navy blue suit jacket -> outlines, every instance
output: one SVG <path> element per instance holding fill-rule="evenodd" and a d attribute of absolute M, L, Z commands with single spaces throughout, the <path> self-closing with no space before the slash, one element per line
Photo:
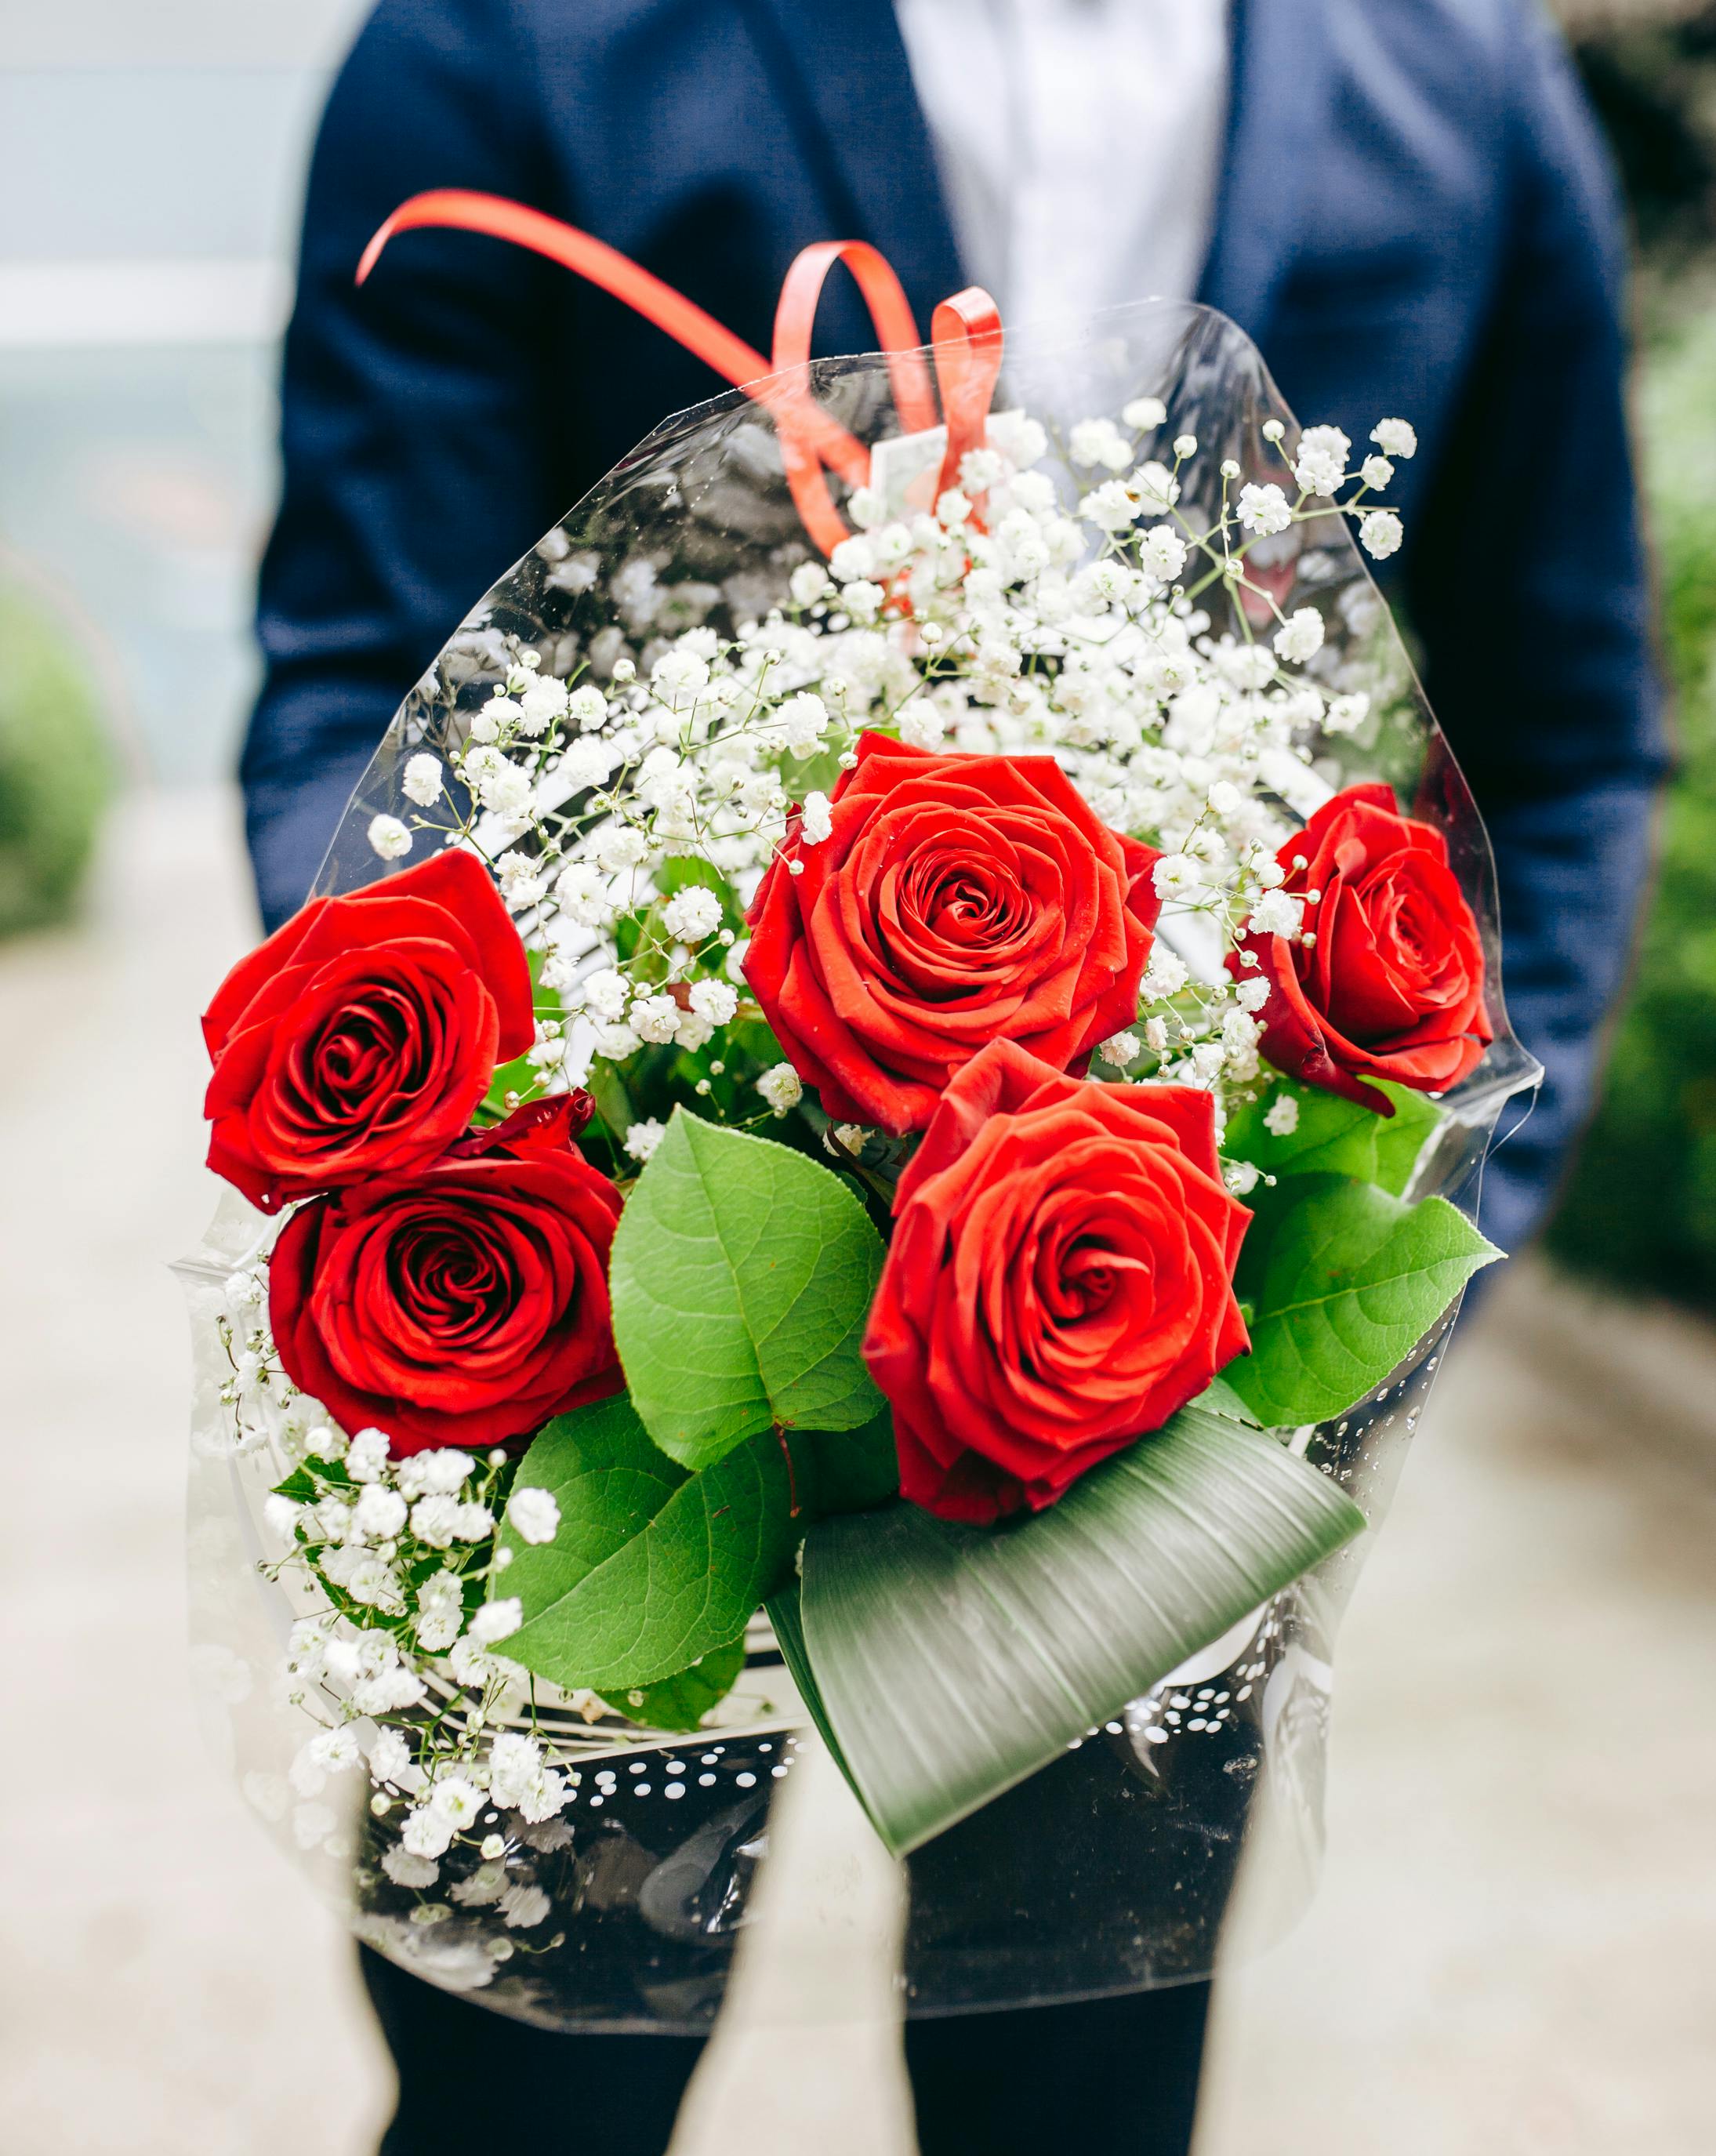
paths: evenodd
<path fill-rule="evenodd" d="M 922 323 L 964 277 L 889 0 L 381 0 L 333 89 L 310 177 L 299 292 L 285 352 L 283 506 L 263 567 L 259 624 L 267 670 L 242 765 L 259 896 L 270 926 L 301 901 L 349 792 L 402 696 L 485 589 L 661 418 L 720 388 L 706 368 L 619 305 L 531 255 L 472 236 L 419 233 L 395 245 L 361 293 L 352 277 L 365 241 L 391 209 L 417 190 L 455 185 L 519 198 L 607 239 L 766 351 L 777 288 L 798 249 L 823 237 L 867 238 L 894 263 Z M 1611 178 L 1563 52 L 1528 0 L 1235 0 L 1230 127 L 1215 234 L 1200 292 L 1256 339 L 1295 412 L 1363 439 L 1378 416 L 1409 417 L 1423 445 L 1395 489 L 1410 534 L 1399 576 L 1431 699 L 1486 813 L 1499 862 L 1509 1009 L 1549 1080 L 1537 1115 L 1492 1168 L 1486 1224 L 1511 1246 L 1539 1213 L 1588 1095 L 1595 1030 L 1619 979 L 1649 850 L 1650 799 L 1662 761 L 1623 406 L 1622 263 Z M 875 341 L 853 292 L 837 278 L 822 307 L 818 350 L 865 350 Z"/>

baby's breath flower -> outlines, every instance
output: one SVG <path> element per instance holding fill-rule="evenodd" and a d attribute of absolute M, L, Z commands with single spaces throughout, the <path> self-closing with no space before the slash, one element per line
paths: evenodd
<path fill-rule="evenodd" d="M 663 924 L 668 936 L 688 942 L 697 942 L 711 934 L 721 925 L 722 910 L 720 901 L 714 892 L 699 885 L 689 885 L 671 896 L 664 908 Z"/>
<path fill-rule="evenodd" d="M 401 860 L 412 850 L 413 835 L 405 824 L 393 816 L 382 814 L 372 817 L 367 829 L 368 843 L 374 852 L 384 860 Z"/>
<path fill-rule="evenodd" d="M 1332 699 L 1327 707 L 1321 721 L 1325 731 L 1333 734 L 1351 733 L 1362 725 L 1369 715 L 1369 698 L 1364 691 L 1355 691 Z"/>
<path fill-rule="evenodd" d="M 1118 473 L 1132 462 L 1133 447 L 1109 418 L 1092 418 L 1076 423 L 1070 430 L 1068 439 L 1069 453 L 1074 463 L 1086 467 L 1100 466 Z"/>
<path fill-rule="evenodd" d="M 1415 430 L 1409 422 L 1398 418 L 1384 418 L 1372 429 L 1369 439 L 1388 456 L 1410 460 L 1415 454 L 1418 445 Z"/>
<path fill-rule="evenodd" d="M 401 777 L 402 789 L 411 801 L 421 807 L 429 807 L 440 797 L 443 786 L 443 767 L 439 758 L 429 753 L 419 753 L 408 759 Z"/>
<path fill-rule="evenodd" d="M 802 1099 L 803 1086 L 798 1074 L 790 1064 L 784 1062 L 773 1065 L 757 1080 L 757 1087 L 776 1117 L 783 1116 Z"/>
<path fill-rule="evenodd" d="M 830 589 L 830 580 L 825 569 L 820 562 L 805 562 L 794 569 L 789 579 L 789 589 L 794 603 L 801 608 L 808 608 L 825 596 Z"/>
<path fill-rule="evenodd" d="M 515 1487 L 509 1501 L 506 1515 L 522 1539 L 534 1545 L 552 1542 L 561 1521 L 558 1505 L 550 1491 L 536 1486 Z"/>
<path fill-rule="evenodd" d="M 1241 489 L 1235 509 L 1242 527 L 1260 536 L 1272 536 L 1286 530 L 1292 521 L 1292 510 L 1281 487 L 1272 483 L 1261 485 L 1249 484 Z"/>
<path fill-rule="evenodd" d="M 665 1127 L 658 1119 L 650 1118 L 635 1122 L 625 1134 L 623 1143 L 627 1152 L 641 1164 L 647 1163 L 665 1134 Z"/>
<path fill-rule="evenodd" d="M 1304 664 L 1321 649 L 1324 639 L 1324 625 L 1322 615 L 1314 607 L 1298 608 L 1275 634 L 1272 645 L 1277 657 L 1286 663 Z"/>
<path fill-rule="evenodd" d="M 1276 1137 L 1287 1137 L 1296 1131 L 1299 1122 L 1300 1105 L 1297 1098 L 1284 1092 L 1278 1095 L 1264 1114 L 1263 1120 L 1266 1128 Z"/>

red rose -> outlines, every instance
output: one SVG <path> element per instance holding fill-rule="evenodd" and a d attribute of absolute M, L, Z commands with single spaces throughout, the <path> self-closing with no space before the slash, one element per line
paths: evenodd
<path fill-rule="evenodd" d="M 283 1367 L 294 1383 L 326 1408 L 348 1433 L 372 1425 L 387 1432 L 396 1455 L 447 1445 L 483 1447 L 532 1433 L 551 1417 L 622 1386 L 611 1330 L 606 1266 L 622 1200 L 614 1185 L 573 1149 L 572 1136 L 589 1112 L 587 1096 L 527 1106 L 496 1129 L 473 1135 L 429 1167 L 375 1178 L 306 1204 L 283 1228 L 270 1262 L 270 1322 Z"/>
<path fill-rule="evenodd" d="M 1158 854 L 1102 824 L 1050 757 L 928 754 L 868 732 L 834 794 L 830 835 L 814 845 L 795 833 L 763 880 L 754 905 L 745 975 L 796 1070 L 814 1086 L 829 1116 L 902 1132 L 926 1126 L 948 1081 L 990 1041 L 1014 1040 L 1058 1070 L 1082 1066 L 1094 1046 L 1133 1021 L 1159 905 L 1150 873 Z"/>
<path fill-rule="evenodd" d="M 1370 783 L 1346 789 L 1325 803 L 1277 854 L 1288 893 L 1307 894 L 1302 924 L 1314 941 L 1248 932 L 1240 947 L 1255 952 L 1272 992 L 1261 1011 L 1264 1053 L 1278 1068 L 1386 1116 L 1395 1112 L 1385 1093 L 1361 1080 L 1379 1077 L 1420 1091 L 1441 1091 L 1462 1079 L 1479 1061 L 1493 1034 L 1484 1005 L 1485 961 L 1477 924 L 1451 869 L 1446 841 L 1434 827 L 1398 814 L 1389 787 Z M 1250 973 L 1236 951 L 1228 965 L 1241 980 Z"/>
<path fill-rule="evenodd" d="M 954 1077 L 897 1189 L 895 1227 L 863 1344 L 868 1368 L 892 1406 L 903 1496 L 945 1518 L 984 1522 L 1025 1505 L 1040 1510 L 1106 1456 L 1160 1425 L 1250 1343 L 1230 1283 L 1249 1213 L 1230 1195 L 1219 1176 L 1211 1096 L 1196 1089 L 1164 1085 L 1114 1086 L 1069 1079 L 1004 1041 L 991 1045 Z"/>
<path fill-rule="evenodd" d="M 486 870 L 470 854 L 452 850 L 348 896 L 314 900 L 229 973 L 202 1022 L 214 1066 L 204 1106 L 213 1126 L 208 1164 L 264 1209 L 375 1173 L 403 1171 L 436 1157 L 465 1129 L 497 1066 L 523 1054 L 533 1042 L 532 988 L 522 943 Z"/>

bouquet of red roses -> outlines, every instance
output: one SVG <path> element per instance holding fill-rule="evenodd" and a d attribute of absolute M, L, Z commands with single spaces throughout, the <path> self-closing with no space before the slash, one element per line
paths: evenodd
<path fill-rule="evenodd" d="M 742 1897 L 761 1806 L 813 1720 L 890 1848 L 916 1858 L 912 1984 L 929 2005 L 1122 1987 L 1206 1969 L 1252 1782 L 1306 1782 L 1305 1723 L 1349 1563 L 1465 1281 L 1494 1255 L 1466 1215 L 1495 1109 L 1531 1070 L 1506 1030 L 1483 834 L 1358 555 L 1399 545 L 1385 492 L 1412 429 L 1385 418 L 1361 459 L 1338 429 L 1296 429 L 1239 332 L 1205 311 L 1152 305 L 1054 350 L 1001 341 L 970 294 L 923 351 L 809 367 L 789 336 L 768 381 L 664 426 L 487 598 L 401 709 L 305 910 L 231 973 L 208 1009 L 210 1163 L 248 1202 L 198 1276 L 209 1372 L 198 1444 L 284 1640 L 290 1753 L 248 1776 L 252 1799 L 357 1885 L 366 1934 L 448 1983 L 492 1985 L 520 1950 L 496 2002 L 558 2020 L 698 2013 L 638 2003 L 668 1973 L 698 2000 Z M 244 1656 L 228 1534 L 213 1533 L 229 1599 L 203 1652 Z M 1001 1861 L 1014 1913 L 974 1950 L 974 1894 Z"/>

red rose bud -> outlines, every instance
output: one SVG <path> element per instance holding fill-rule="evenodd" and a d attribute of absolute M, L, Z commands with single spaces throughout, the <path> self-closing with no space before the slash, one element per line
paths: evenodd
<path fill-rule="evenodd" d="M 439 1446 L 484 1447 L 527 1435 L 555 1414 L 619 1390 L 622 1383 L 611 1329 L 606 1267 L 622 1199 L 612 1183 L 570 1147 L 576 1108 L 560 1109 L 559 1143 L 540 1103 L 424 1169 L 376 1178 L 308 1203 L 283 1228 L 270 1261 L 270 1320 L 282 1364 L 292 1382 L 321 1404 L 349 1433 L 372 1425 L 388 1433 L 396 1456 Z"/>
<path fill-rule="evenodd" d="M 868 732 L 834 795 L 829 835 L 811 844 L 796 829 L 763 880 L 753 909 L 745 975 L 791 1062 L 831 1117 L 905 1132 L 927 1125 L 948 1082 L 993 1040 L 1012 1040 L 1058 1070 L 1082 1067 L 1093 1047 L 1133 1021 L 1159 904 L 1151 875 L 1157 853 L 1102 824 L 1051 757 L 930 754 Z"/>
<path fill-rule="evenodd" d="M 903 1496 L 942 1517 L 983 1523 L 1025 1506 L 1040 1510 L 1110 1454 L 1162 1424 L 1250 1343 L 1231 1286 L 1249 1213 L 1227 1193 L 1219 1173 L 1211 1096 L 1174 1085 L 1112 1086 L 1067 1078 L 1010 1043 L 994 1043 L 954 1077 L 897 1189 L 895 1229 L 866 1332 L 864 1358 L 892 1407 Z"/>
<path fill-rule="evenodd" d="M 497 1066 L 525 1054 L 534 1040 L 532 987 L 521 941 L 486 870 L 470 854 L 452 850 L 348 896 L 313 901 L 229 973 L 202 1022 L 214 1066 L 204 1106 L 212 1129 L 208 1164 L 264 1210 L 373 1174 L 402 1171 L 435 1158 L 465 1131 Z"/>
<path fill-rule="evenodd" d="M 1451 869 L 1446 840 L 1434 827 L 1398 814 L 1387 786 L 1369 784 L 1347 788 L 1326 803 L 1277 853 L 1287 894 L 1305 894 L 1302 923 L 1308 942 L 1250 928 L 1228 963 L 1237 978 L 1266 978 L 1271 993 L 1261 1010 L 1264 1055 L 1280 1069 L 1385 1116 L 1395 1112 L 1386 1096 L 1364 1079 L 1384 1079 L 1419 1091 L 1441 1091 L 1459 1081 L 1477 1065 L 1493 1034 L 1484 1004 L 1485 961 L 1477 924 Z M 1256 953 L 1257 968 L 1241 963 L 1244 951 Z"/>

